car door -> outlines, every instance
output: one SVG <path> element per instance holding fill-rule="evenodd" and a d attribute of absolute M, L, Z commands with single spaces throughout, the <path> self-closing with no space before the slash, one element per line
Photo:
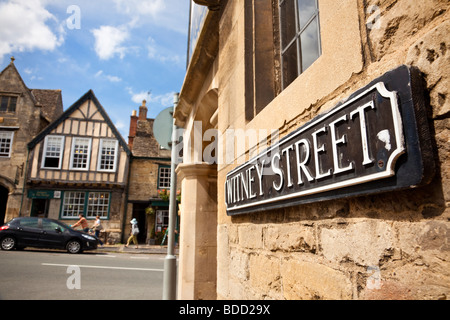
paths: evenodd
<path fill-rule="evenodd" d="M 46 219 L 42 219 L 42 230 L 39 239 L 40 245 L 44 247 L 51 248 L 60 248 L 64 247 L 65 238 L 64 235 L 63 230 L 59 224 L 54 221 Z"/>
<path fill-rule="evenodd" d="M 16 235 L 18 239 L 19 246 L 39 246 L 38 241 L 41 233 L 41 229 L 39 225 L 39 219 L 36 217 L 31 217 L 29 218 L 20 219 L 19 223 L 16 228 Z"/>

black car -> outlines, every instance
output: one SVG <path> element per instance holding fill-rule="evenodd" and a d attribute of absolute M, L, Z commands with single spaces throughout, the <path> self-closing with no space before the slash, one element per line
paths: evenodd
<path fill-rule="evenodd" d="M 71 229 L 68 225 L 56 220 L 46 218 L 30 217 L 17 217 L 0 227 L 0 245 L 2 250 L 22 249 L 26 247 L 35 247 L 55 249 L 64 249 L 71 253 L 80 253 L 84 250 L 91 250 L 97 248 L 98 241 L 96 237 L 83 232 Z"/>

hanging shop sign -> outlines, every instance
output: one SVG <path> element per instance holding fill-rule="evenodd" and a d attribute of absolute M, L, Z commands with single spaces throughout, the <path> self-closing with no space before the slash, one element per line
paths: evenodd
<path fill-rule="evenodd" d="M 332 199 L 383 192 L 399 189 L 415 187 L 429 182 L 434 172 L 434 164 L 424 102 L 421 76 L 418 69 L 402 66 L 385 74 L 359 90 L 325 114 L 320 115 L 284 138 L 254 158 L 228 173 L 225 184 L 225 200 L 228 215 L 239 214 Z"/>

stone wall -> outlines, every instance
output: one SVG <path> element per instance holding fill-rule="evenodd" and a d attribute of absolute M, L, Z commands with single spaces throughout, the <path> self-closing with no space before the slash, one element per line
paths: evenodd
<path fill-rule="evenodd" d="M 21 93 L 18 99 L 15 113 L 4 113 L 0 114 L 0 126 L 5 127 L 17 127 L 18 129 L 11 130 L 14 132 L 11 157 L 7 158 L 6 157 L 0 158 L 0 183 L 9 190 L 9 194 L 5 218 L 5 222 L 15 217 L 19 216 L 22 199 L 22 192 L 27 159 L 27 144 L 39 131 L 41 123 L 40 112 L 40 108 L 36 107 L 29 89 L 24 84 L 13 62 L 2 71 L 0 79 L 0 91 L 3 93 Z"/>
<path fill-rule="evenodd" d="M 423 187 L 390 193 L 303 205 L 266 212 L 230 217 L 226 216 L 223 200 L 225 174 L 233 167 L 224 165 L 219 169 L 218 190 L 219 214 L 217 236 L 218 249 L 217 294 L 219 299 L 447 299 L 450 295 L 450 189 L 449 136 L 450 14 L 449 1 L 429 0 L 424 1 L 402 0 L 357 0 L 357 15 L 349 15 L 349 23 L 357 21 L 360 51 L 352 53 L 363 63 L 346 81 L 327 86 L 333 90 L 309 95 L 315 99 L 299 102 L 309 107 L 293 113 L 280 111 L 281 133 L 287 134 L 382 74 L 402 64 L 417 66 L 423 74 L 426 90 L 425 95 L 429 104 L 428 117 L 433 139 L 437 171 L 431 183 Z M 228 22 L 220 49 L 222 63 L 236 59 L 238 49 L 231 52 L 226 43 L 237 42 L 235 48 L 240 48 L 235 26 L 232 22 L 240 12 L 237 5 L 227 11 L 235 2 L 229 0 L 222 20 Z M 296 80 L 291 91 L 285 90 L 261 114 L 275 112 L 280 100 L 295 101 L 294 91 L 303 91 L 301 80 Z M 225 114 L 229 120 L 228 126 L 240 127 L 239 117 L 233 118 L 229 115 L 235 112 L 230 106 L 229 110 L 219 112 L 219 117 Z M 255 119 L 259 127 L 268 127 L 279 120 L 267 116 L 265 120 Z M 227 96 L 219 91 L 219 108 L 227 104 Z M 324 33 L 328 27 L 324 9 L 320 27 Z M 350 1 L 335 1 L 336 5 L 349 5 Z M 233 75 L 229 65 L 225 75 Z M 243 65 L 234 63 L 234 71 Z M 231 81 L 218 88 L 232 86 Z M 319 83 L 309 82 L 310 89 Z M 374 23 L 367 28 L 368 20 Z M 343 42 L 349 35 L 342 35 Z M 305 71 L 305 77 L 312 79 Z"/>

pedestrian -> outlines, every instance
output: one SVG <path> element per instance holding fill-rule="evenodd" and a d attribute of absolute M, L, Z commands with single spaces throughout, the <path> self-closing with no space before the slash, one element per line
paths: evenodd
<path fill-rule="evenodd" d="M 94 231 L 95 235 L 97 238 L 101 246 L 102 247 L 103 247 L 103 243 L 100 238 L 100 236 L 99 238 L 100 232 L 103 228 L 102 224 L 101 223 L 100 216 L 98 215 L 97 214 L 96 219 L 92 228 Z"/>
<path fill-rule="evenodd" d="M 137 250 L 138 246 L 137 235 L 139 234 L 138 223 L 138 221 L 134 218 L 130 221 L 131 225 L 131 233 L 130 237 L 129 237 L 126 245 L 125 246 L 127 248 L 131 240 L 133 243 L 137 246 L 135 247 Z"/>
<path fill-rule="evenodd" d="M 83 214 L 79 214 L 79 220 L 73 225 L 70 227 L 74 228 L 78 226 L 82 226 L 81 227 L 84 232 L 89 232 L 88 222 L 87 221 Z"/>

